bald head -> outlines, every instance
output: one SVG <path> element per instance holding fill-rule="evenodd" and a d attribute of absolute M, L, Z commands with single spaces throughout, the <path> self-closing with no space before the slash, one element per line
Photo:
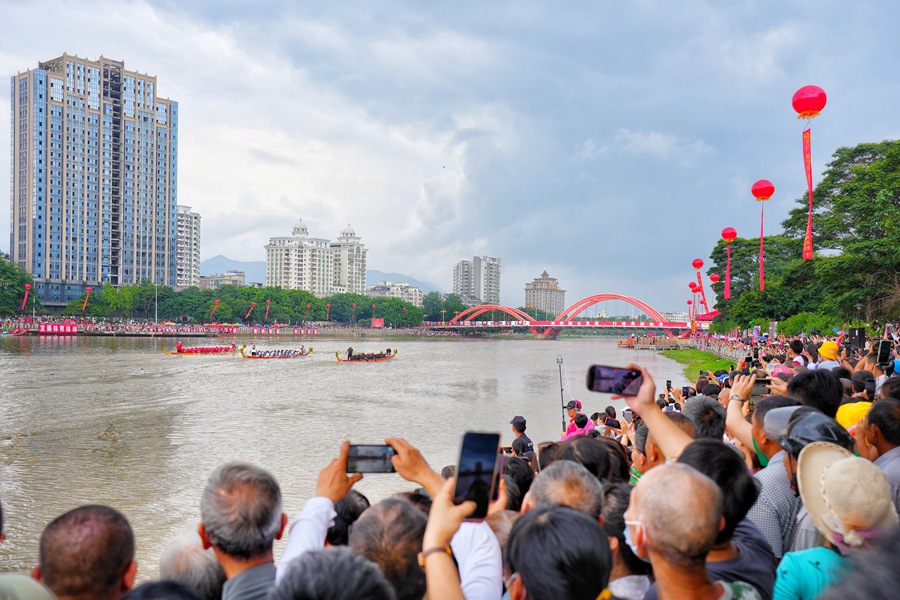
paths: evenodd
<path fill-rule="evenodd" d="M 643 476 L 631 495 L 635 510 L 629 510 L 630 518 L 640 520 L 645 527 L 651 559 L 658 558 L 676 567 L 690 567 L 703 564 L 709 551 L 713 545 L 722 523 L 723 501 L 720 489 L 714 481 L 689 466 L 675 463 L 661 466 L 650 471 Z"/>
<path fill-rule="evenodd" d="M 579 463 L 569 460 L 558 460 L 542 471 L 534 481 L 528 493 L 528 507 L 536 507 L 558 505 L 567 506 L 584 513 L 596 521 L 602 513 L 603 505 L 603 486 L 595 476 Z"/>
<path fill-rule="evenodd" d="M 114 509 L 99 505 L 90 505 L 77 508 L 58 517 L 47 526 L 40 539 L 39 578 L 60 598 L 77 598 L 116 599 L 126 592 L 134 578 L 134 539 L 132 529 L 124 516 Z"/>

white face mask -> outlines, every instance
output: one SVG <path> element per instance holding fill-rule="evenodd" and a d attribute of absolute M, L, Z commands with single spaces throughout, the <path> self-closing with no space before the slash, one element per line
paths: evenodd
<path fill-rule="evenodd" d="M 637 548 L 631 539 L 630 528 L 626 525 L 624 532 L 624 538 L 625 542 L 631 550 L 634 555 L 638 558 L 644 562 L 648 563 L 650 562 L 649 558 L 642 557 L 638 552 Z"/>

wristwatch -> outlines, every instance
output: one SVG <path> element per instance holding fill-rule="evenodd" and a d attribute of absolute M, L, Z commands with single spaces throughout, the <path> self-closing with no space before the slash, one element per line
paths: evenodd
<path fill-rule="evenodd" d="M 746 401 L 741 395 L 737 394 L 731 394 L 729 398 L 729 401 L 736 400 L 742 403 L 746 402 Z"/>

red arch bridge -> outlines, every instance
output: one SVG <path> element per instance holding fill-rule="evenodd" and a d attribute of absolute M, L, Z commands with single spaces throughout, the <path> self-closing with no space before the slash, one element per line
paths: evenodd
<path fill-rule="evenodd" d="M 641 300 L 619 294 L 603 293 L 589 296 L 571 305 L 552 321 L 541 321 L 535 320 L 521 309 L 505 306 L 488 304 L 472 307 L 461 312 L 449 321 L 426 324 L 430 329 L 463 330 L 494 329 L 520 329 L 527 330 L 537 337 L 548 339 L 555 339 L 563 329 L 622 329 L 661 330 L 669 337 L 676 337 L 676 333 L 684 336 L 691 332 L 691 322 L 669 322 L 660 312 Z M 652 321 L 617 321 L 577 320 L 578 315 L 593 305 L 609 300 L 616 300 L 625 302 L 640 310 L 649 317 Z M 511 320 L 478 320 L 483 314 L 498 311 L 510 316 Z M 707 329 L 715 313 L 697 316 L 697 327 Z"/>

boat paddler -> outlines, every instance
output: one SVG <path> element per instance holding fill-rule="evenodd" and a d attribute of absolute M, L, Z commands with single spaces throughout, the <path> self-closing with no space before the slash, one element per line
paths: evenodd
<path fill-rule="evenodd" d="M 176 352 L 179 353 L 183 353 L 183 344 L 180 342 L 179 341 L 176 345 Z"/>
<path fill-rule="evenodd" d="M 346 353 L 347 359 L 348 360 L 352 360 L 353 354 L 353 349 L 352 347 L 348 347 L 348 349 Z"/>

